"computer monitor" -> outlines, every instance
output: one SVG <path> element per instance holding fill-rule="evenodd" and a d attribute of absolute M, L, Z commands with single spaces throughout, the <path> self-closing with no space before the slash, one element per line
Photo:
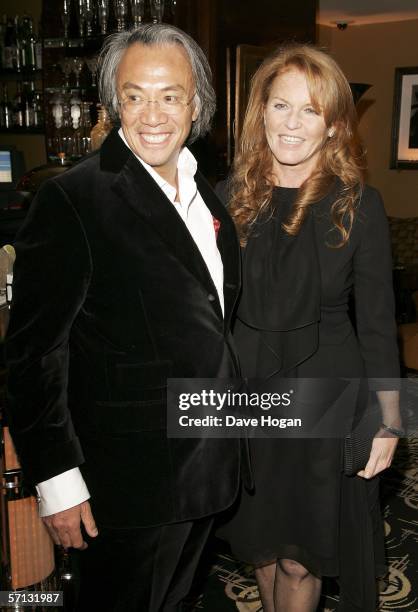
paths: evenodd
<path fill-rule="evenodd" d="M 24 164 L 22 152 L 16 150 L 15 146 L 3 145 L 0 144 L 0 191 L 11 191 L 15 189 L 18 182 L 24 171 Z"/>

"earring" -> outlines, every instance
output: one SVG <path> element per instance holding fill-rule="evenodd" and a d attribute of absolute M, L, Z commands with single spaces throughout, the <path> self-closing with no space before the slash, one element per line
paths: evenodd
<path fill-rule="evenodd" d="M 330 128 L 332 129 L 329 129 L 328 133 L 328 137 L 331 138 L 333 137 L 335 133 L 335 129 L 334 128 Z"/>

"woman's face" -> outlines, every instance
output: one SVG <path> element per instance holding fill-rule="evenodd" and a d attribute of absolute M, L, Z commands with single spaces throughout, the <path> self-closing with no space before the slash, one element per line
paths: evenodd
<path fill-rule="evenodd" d="M 292 69 L 276 77 L 272 84 L 270 94 L 264 110 L 264 119 L 267 142 L 273 155 L 273 172 L 281 182 L 282 177 L 290 173 L 300 175 L 302 182 L 311 174 L 317 164 L 320 151 L 326 139 L 330 134 L 327 128 L 322 114 L 317 112 L 314 108 L 311 101 L 306 78 L 302 72 L 296 69 Z"/>

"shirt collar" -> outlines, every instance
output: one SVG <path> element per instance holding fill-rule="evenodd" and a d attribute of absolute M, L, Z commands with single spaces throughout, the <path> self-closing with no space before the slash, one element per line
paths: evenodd
<path fill-rule="evenodd" d="M 183 147 L 179 155 L 177 166 L 179 187 L 180 194 L 179 195 L 180 201 L 183 205 L 182 190 L 182 186 L 186 183 L 194 182 L 194 176 L 197 170 L 197 162 L 190 150 L 185 147 Z M 132 152 L 166 195 L 170 201 L 174 203 L 176 195 L 176 189 L 171 185 L 155 171 L 155 169 L 140 158 L 131 148 L 124 135 L 122 127 L 118 131 L 119 136 Z M 193 198 L 189 199 L 187 206 L 190 205 Z"/>

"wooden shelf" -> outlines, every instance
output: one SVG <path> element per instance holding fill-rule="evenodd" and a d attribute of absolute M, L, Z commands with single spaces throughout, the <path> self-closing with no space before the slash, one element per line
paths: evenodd
<path fill-rule="evenodd" d="M 42 70 L 35 70 L 27 71 L 29 70 L 22 71 L 0 70 L 0 80 L 5 81 L 31 81 L 43 79 L 42 78 L 43 73 Z"/>
<path fill-rule="evenodd" d="M 44 92 L 49 94 L 62 93 L 79 93 L 83 96 L 89 93 L 95 93 L 97 97 L 97 86 L 91 86 L 91 85 L 87 87 L 83 85 L 82 87 L 69 86 L 69 87 L 65 86 L 45 87 Z"/>
<path fill-rule="evenodd" d="M 89 50 L 100 49 L 104 40 L 107 37 L 102 35 L 92 36 L 93 37 L 83 38 L 45 38 L 43 41 L 43 45 L 44 49 L 64 48 L 69 49 L 75 49 L 80 48 L 85 50 Z"/>
<path fill-rule="evenodd" d="M 30 128 L 13 126 L 15 127 L 9 128 L 0 128 L 0 134 L 11 134 L 15 135 L 19 134 L 23 135 L 38 134 L 45 134 L 45 129 L 43 126 L 39 127 L 34 127 Z"/>

